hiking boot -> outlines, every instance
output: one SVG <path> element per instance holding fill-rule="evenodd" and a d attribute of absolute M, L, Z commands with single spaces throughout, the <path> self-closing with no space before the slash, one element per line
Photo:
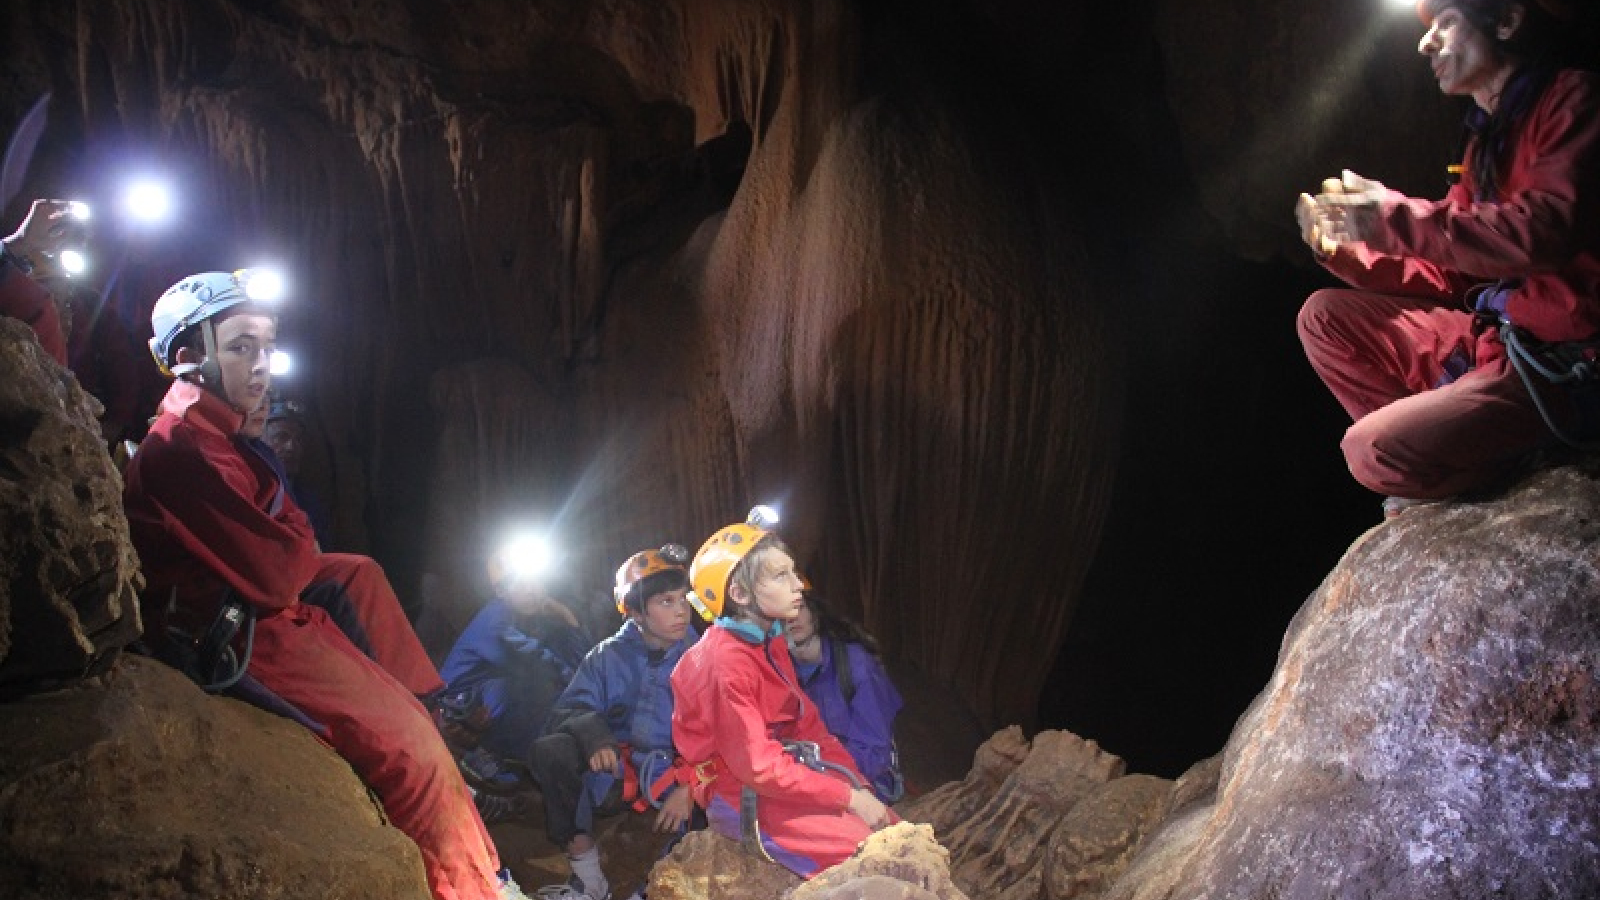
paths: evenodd
<path fill-rule="evenodd" d="M 502 759 L 485 749 L 477 748 L 462 753 L 458 758 L 458 765 L 468 783 L 482 791 L 500 794 L 514 793 L 527 787 L 527 783 L 514 763 Z"/>
<path fill-rule="evenodd" d="M 1385 520 L 1391 519 L 1412 508 L 1439 503 L 1439 500 L 1413 499 L 1394 496 L 1390 496 L 1384 500 L 1382 506 Z"/>
<path fill-rule="evenodd" d="M 469 787 L 484 825 L 525 818 L 529 811 L 529 805 L 526 797 L 522 795 L 500 795 L 474 790 Z"/>

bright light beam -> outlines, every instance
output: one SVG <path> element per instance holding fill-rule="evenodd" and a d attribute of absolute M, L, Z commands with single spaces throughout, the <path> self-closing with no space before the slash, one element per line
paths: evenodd
<path fill-rule="evenodd" d="M 172 200 L 170 192 L 166 186 L 158 182 L 145 180 L 137 182 L 129 186 L 124 195 L 123 203 L 126 213 L 136 220 L 148 223 L 156 223 L 164 221 L 170 216 L 172 209 Z"/>

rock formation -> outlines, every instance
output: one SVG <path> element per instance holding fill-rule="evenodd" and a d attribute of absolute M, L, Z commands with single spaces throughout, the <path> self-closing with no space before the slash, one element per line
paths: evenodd
<path fill-rule="evenodd" d="M 138 656 L 124 655 L 110 671 L 70 687 L 0 704 L 0 895 L 21 900 L 248 897 L 314 900 L 338 897 L 354 900 L 427 900 L 429 893 L 416 845 L 385 821 L 380 806 L 346 764 L 301 726 L 235 701 L 209 697 L 173 669 Z"/>
<path fill-rule="evenodd" d="M 701 830 L 687 835 L 650 873 L 648 896 L 657 900 L 740 900 L 757 897 L 774 898 L 782 896 L 801 883 L 797 876 L 782 867 L 747 852 L 738 843 L 708 830 Z"/>
<path fill-rule="evenodd" d="M 1178 790 L 1171 782 L 1146 775 L 1124 775 L 1123 760 L 1066 731 L 1045 731 L 1026 742 L 1017 728 L 999 732 L 979 749 L 968 777 L 896 808 L 909 821 L 928 823 L 950 853 L 954 880 L 968 896 L 1014 900 L 1092 898 L 1121 873 L 1146 834 L 1168 815 Z"/>
<path fill-rule="evenodd" d="M 1442 897 L 1525 899 L 1600 895 L 1600 601 L 1600 468 L 1591 465 L 1539 471 L 1501 498 L 1419 507 L 1363 535 L 1300 611 L 1284 641 L 1277 670 L 1228 743 L 1214 799 L 1177 813 L 1152 840 L 1104 900 L 1251 900 L 1308 896 L 1370 900 Z"/>
<path fill-rule="evenodd" d="M 968 900 L 951 878 L 946 851 L 938 844 L 929 826 L 903 822 L 873 833 L 850 859 L 803 882 L 786 869 L 746 852 L 738 843 L 707 830 L 689 834 L 651 871 L 648 896 L 657 900 L 749 900 L 781 897 L 785 900 L 844 900 L 863 897 L 872 900 Z"/>
<path fill-rule="evenodd" d="M 142 581 L 121 508 L 121 479 L 99 438 L 97 402 L 81 390 L 73 376 L 45 354 L 27 326 L 13 319 L 0 318 L 0 692 L 13 693 L 37 688 L 42 683 L 70 681 L 103 669 L 141 632 L 137 595 Z"/>

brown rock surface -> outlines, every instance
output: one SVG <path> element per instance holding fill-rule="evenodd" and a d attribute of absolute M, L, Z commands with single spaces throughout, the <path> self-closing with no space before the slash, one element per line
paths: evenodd
<path fill-rule="evenodd" d="M 1045 889 L 1040 896 L 1049 900 L 1089 900 L 1097 897 L 1124 871 L 1145 836 L 1164 820 L 1173 791 L 1173 782 L 1143 774 L 1129 774 L 1106 783 L 1073 806 L 1052 832 L 1041 861 Z"/>
<path fill-rule="evenodd" d="M 689 833 L 661 862 L 651 870 L 647 894 L 653 900 L 751 900 L 781 897 L 800 883 L 800 879 L 787 869 L 746 852 L 739 843 L 708 830 Z"/>
<path fill-rule="evenodd" d="M 1056 828 L 1076 805 L 1125 772 L 1123 760 L 1066 731 L 1044 731 L 1034 737 L 1028 755 L 979 810 L 942 833 L 942 841 L 951 852 L 955 879 L 971 897 L 1033 899 L 1041 895 L 1047 847 Z"/>
<path fill-rule="evenodd" d="M 0 692 L 16 692 L 72 679 L 103 667 L 142 632 L 136 595 L 142 581 L 121 508 L 121 479 L 100 439 L 98 402 L 82 391 L 74 377 L 45 354 L 26 325 L 14 319 L 0 318 Z"/>
<path fill-rule="evenodd" d="M 948 864 L 949 853 L 937 842 L 931 826 L 902 822 L 874 833 L 864 841 L 855 856 L 799 885 L 788 895 L 787 900 L 844 900 L 849 897 L 919 900 L 967 900 L 967 896 L 953 883 Z"/>
<path fill-rule="evenodd" d="M 1302 608 L 1286 636 L 1276 672 L 1229 740 L 1214 803 L 1196 802 L 1156 834 L 1108 897 L 1120 900 L 1265 900 L 1292 897 L 1377 900 L 1443 897 L 1520 899 L 1600 896 L 1600 601 L 1600 471 L 1572 466 L 1538 472 L 1499 499 L 1415 508 L 1361 537 Z"/>
<path fill-rule="evenodd" d="M 1020 727 L 1013 725 L 995 733 L 977 749 L 970 769 L 963 780 L 948 782 L 919 797 L 899 803 L 895 809 L 905 820 L 933 825 L 936 834 L 947 834 L 960 824 L 970 820 L 993 799 L 1005 782 L 1027 757 L 1030 747 Z"/>
<path fill-rule="evenodd" d="M 392 900 L 430 897 L 416 845 L 386 822 L 376 801 L 343 761 L 298 725 L 231 700 L 208 697 L 176 671 L 141 657 L 124 655 L 108 673 L 61 690 L 0 704 L 0 896 L 29 900 L 106 900 L 247 897 L 268 900 Z"/>

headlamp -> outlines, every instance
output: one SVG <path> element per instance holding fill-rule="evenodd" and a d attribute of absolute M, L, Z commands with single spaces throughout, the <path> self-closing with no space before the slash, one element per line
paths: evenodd
<path fill-rule="evenodd" d="M 151 223 L 163 221 L 171 214 L 172 202 L 170 192 L 164 184 L 149 180 L 134 182 L 128 187 L 123 196 L 123 209 L 128 216 L 138 221 Z"/>
<path fill-rule="evenodd" d="M 233 274 L 243 288 L 246 296 L 252 301 L 269 302 L 281 299 L 285 292 L 285 282 L 281 273 L 275 269 L 265 268 L 240 269 Z"/>
<path fill-rule="evenodd" d="M 771 530 L 779 524 L 780 520 L 779 514 L 775 508 L 769 505 L 762 504 L 753 507 L 747 517 L 746 524 L 754 528 L 765 530 Z"/>
<path fill-rule="evenodd" d="M 552 571 L 555 560 L 555 552 L 549 541 L 539 534 L 519 534 L 510 538 L 497 554 L 501 570 L 509 581 L 520 582 L 536 581 Z"/>
<path fill-rule="evenodd" d="M 58 259 L 62 269 L 69 275 L 76 275 L 82 273 L 87 267 L 87 259 L 81 251 L 68 249 L 60 252 Z"/>

